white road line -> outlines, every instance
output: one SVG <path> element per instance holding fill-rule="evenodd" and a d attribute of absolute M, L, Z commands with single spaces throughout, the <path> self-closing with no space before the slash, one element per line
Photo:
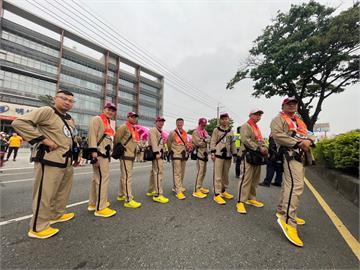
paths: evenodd
<path fill-rule="evenodd" d="M 17 222 L 24 220 L 29 219 L 32 217 L 32 213 L 31 215 L 28 215 L 13 219 L 12 219 L 5 221 L 0 222 L 0 226 L 1 226 L 12 223 Z M 71 204 L 66 206 L 66 208 L 70 208 L 75 206 L 84 204 L 88 203 L 88 200 L 84 200 L 86 201 L 83 201 Z"/>
<path fill-rule="evenodd" d="M 22 167 L 8 168 L 4 168 L 0 170 L 3 171 L 7 171 L 16 170 L 23 169 L 21 170 L 28 169 L 34 169 L 34 166 L 30 166 L 32 167 Z M 81 169 L 90 168 L 92 167 L 89 165 L 84 165 L 86 166 L 81 166 L 75 168 Z M 119 166 L 119 163 L 115 163 L 113 162 L 109 164 L 111 165 L 110 166 L 114 165 Z M 10 175 L 14 175 L 16 174 L 12 174 Z M 0 176 L 2 175 L 1 173 Z"/>
<path fill-rule="evenodd" d="M 26 179 L 13 180 L 5 181 L 0 181 L 0 184 L 5 184 L 14 183 L 23 182 L 32 181 L 35 179 L 33 178 L 28 178 Z M 81 175 L 90 174 L 94 173 L 92 171 L 88 171 L 88 172 L 75 173 L 74 176 Z M 134 167 L 133 169 L 144 168 L 153 167 L 151 166 L 136 166 L 138 167 Z M 114 169 L 112 170 L 110 170 L 110 172 L 115 171 L 119 171 L 121 170 Z"/>
<path fill-rule="evenodd" d="M 0 174 L 0 176 L 12 176 L 16 175 L 29 174 L 29 172 L 22 172 L 20 173 L 12 173 L 4 174 Z M 87 167 L 76 167 L 75 169 L 76 171 L 83 170 L 91 168 L 90 166 L 85 166 Z M 32 170 L 35 168 L 31 167 Z M 113 166 L 109 165 L 111 166 L 109 167 L 115 167 Z M 117 163 L 116 165 L 118 165 Z M 22 169 L 24 169 L 23 167 Z"/>

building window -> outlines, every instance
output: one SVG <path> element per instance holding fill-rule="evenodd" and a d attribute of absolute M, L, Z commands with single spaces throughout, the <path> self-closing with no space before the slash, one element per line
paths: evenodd
<path fill-rule="evenodd" d="M 49 47 L 35 42 L 19 36 L 12 33 L 6 32 L 7 31 L 2 31 L 2 38 L 29 48 L 33 49 L 52 56 L 57 57 L 59 56 L 59 51 L 56 50 Z"/>
<path fill-rule="evenodd" d="M 7 61 L 18 64 L 37 69 L 43 71 L 53 74 L 57 74 L 57 67 L 38 61 L 27 57 L 15 54 L 10 52 L 7 52 L 3 51 L 5 52 L 1 54 L 2 56 L 1 58 Z"/>
<path fill-rule="evenodd" d="M 142 88 L 151 92 L 156 95 L 160 95 L 159 94 L 160 89 L 146 84 L 144 83 L 140 83 L 140 88 Z"/>

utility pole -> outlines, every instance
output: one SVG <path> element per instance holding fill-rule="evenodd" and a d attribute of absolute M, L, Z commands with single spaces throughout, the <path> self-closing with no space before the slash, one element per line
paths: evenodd
<path fill-rule="evenodd" d="M 218 103 L 217 110 L 217 125 L 219 125 L 220 113 L 220 108 L 224 108 L 224 106 L 220 106 L 221 103 Z"/>

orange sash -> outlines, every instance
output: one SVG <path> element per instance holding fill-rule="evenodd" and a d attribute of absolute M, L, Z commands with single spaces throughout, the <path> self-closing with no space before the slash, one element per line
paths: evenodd
<path fill-rule="evenodd" d="M 296 126 L 292 119 L 285 113 L 282 111 L 281 113 L 280 111 L 280 116 L 285 120 L 288 126 L 289 130 L 296 132 L 296 133 L 301 135 L 306 136 L 308 135 L 307 127 L 305 123 L 296 115 L 294 115 L 294 119 L 296 122 Z"/>
<path fill-rule="evenodd" d="M 264 142 L 264 139 L 262 135 L 260 130 L 257 125 L 253 120 L 253 119 L 250 118 L 247 122 L 251 127 L 255 135 L 257 141 L 260 142 Z"/>
<path fill-rule="evenodd" d="M 140 135 L 138 131 L 131 123 L 127 122 L 126 123 L 126 124 L 130 132 L 131 132 L 132 138 L 133 141 L 139 143 L 140 141 Z"/>
<path fill-rule="evenodd" d="M 181 133 L 177 128 L 174 133 L 174 137 L 177 144 L 184 144 L 184 142 L 187 143 L 187 134 L 185 130 L 184 129 Z M 182 140 L 179 136 L 178 133 L 181 134 Z"/>
<path fill-rule="evenodd" d="M 104 134 L 111 136 L 114 136 L 115 135 L 115 131 L 112 128 L 110 124 L 110 120 L 106 117 L 104 113 L 101 113 L 100 116 L 101 119 L 103 124 L 104 130 Z"/>

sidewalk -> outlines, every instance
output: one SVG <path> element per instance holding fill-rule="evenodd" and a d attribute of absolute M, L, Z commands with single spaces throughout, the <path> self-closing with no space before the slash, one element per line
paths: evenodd
<path fill-rule="evenodd" d="M 17 155 L 16 160 L 17 161 L 13 161 L 13 152 L 9 159 L 9 161 L 4 162 L 4 165 L 0 170 L 4 171 L 8 169 L 20 169 L 33 168 L 33 164 L 30 163 L 30 148 L 20 148 Z M 7 152 L 5 155 L 5 159 L 7 154 Z"/>

